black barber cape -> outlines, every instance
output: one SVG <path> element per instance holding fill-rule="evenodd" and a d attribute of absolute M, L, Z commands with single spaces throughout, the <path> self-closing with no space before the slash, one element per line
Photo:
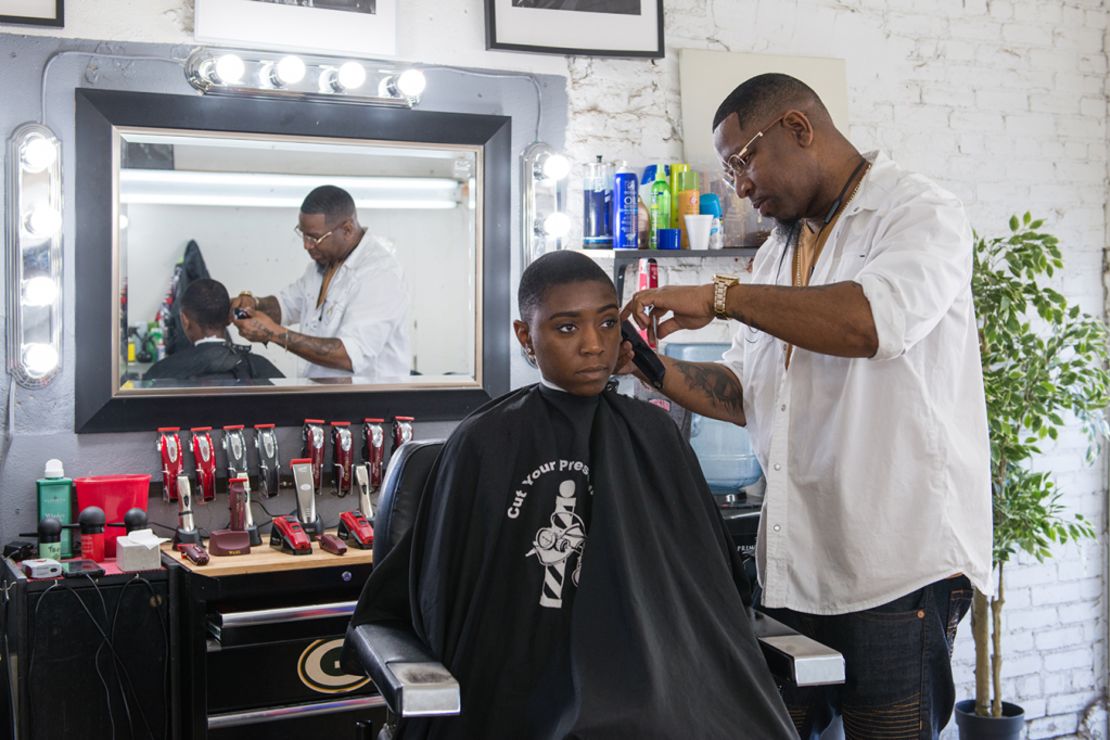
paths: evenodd
<path fill-rule="evenodd" d="M 247 380 L 280 378 L 284 376 L 267 358 L 251 353 L 249 346 L 234 344 L 230 342 L 203 342 L 183 349 L 153 364 L 143 376 L 143 380 L 176 379 L 214 379 L 243 381 Z"/>
<path fill-rule="evenodd" d="M 499 739 L 612 738 L 786 739 L 797 738 L 753 635 L 742 598 L 740 567 L 692 450 L 663 410 L 608 390 L 598 397 L 580 397 L 535 385 L 494 400 L 459 424 L 435 464 L 413 528 L 372 572 L 351 623 L 408 623 L 461 683 L 461 717 L 402 721 L 399 738 Z"/>

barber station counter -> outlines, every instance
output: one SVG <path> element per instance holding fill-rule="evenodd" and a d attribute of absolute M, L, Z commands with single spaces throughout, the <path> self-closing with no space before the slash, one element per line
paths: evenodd
<path fill-rule="evenodd" d="M 349 548 L 343 556 L 324 552 L 315 541 L 312 554 L 293 556 L 264 544 L 241 556 L 213 557 L 202 567 L 184 559 L 166 543 L 163 547 L 163 563 L 177 574 L 179 608 L 176 613 L 181 659 L 181 734 L 183 738 L 232 738 L 236 740 L 352 736 L 357 719 L 372 719 L 376 728 L 384 720 L 384 703 L 369 679 L 344 674 L 339 668 L 339 653 L 347 623 L 372 565 L 372 551 Z"/>

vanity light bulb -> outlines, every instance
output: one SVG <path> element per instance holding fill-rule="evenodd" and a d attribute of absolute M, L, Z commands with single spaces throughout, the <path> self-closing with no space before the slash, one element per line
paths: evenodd
<path fill-rule="evenodd" d="M 26 281 L 23 287 L 23 305 L 31 307 L 40 307 L 53 305 L 58 295 L 57 285 L 51 278 L 44 276 L 38 276 Z"/>
<path fill-rule="evenodd" d="M 571 225 L 570 217 L 566 214 L 561 212 L 556 212 L 549 215 L 544 219 L 543 226 L 544 233 L 548 236 L 556 239 L 560 239 L 564 237 L 569 233 Z"/>
<path fill-rule="evenodd" d="M 274 73 L 276 80 L 285 85 L 294 85 L 300 82 L 304 79 L 306 72 L 306 66 L 303 60 L 296 56 L 290 55 L 279 60 L 274 67 Z"/>
<path fill-rule="evenodd" d="M 31 134 L 20 148 L 20 159 L 23 169 L 30 173 L 39 173 L 53 165 L 57 158 L 57 146 L 55 141 L 40 134 Z"/>
<path fill-rule="evenodd" d="M 61 215 L 58 211 L 47 206 L 37 206 L 30 210 L 24 220 L 25 227 L 31 235 L 42 238 L 50 238 L 60 230 L 62 224 Z"/>
<path fill-rule="evenodd" d="M 426 79 L 424 73 L 417 69 L 408 69 L 397 78 L 396 85 L 399 92 L 404 96 L 411 99 L 419 98 L 426 88 Z"/>
<path fill-rule="evenodd" d="M 56 349 L 50 344 L 39 343 L 23 344 L 23 364 L 28 374 L 34 377 L 45 377 L 58 366 L 59 357 Z"/>
<path fill-rule="evenodd" d="M 545 179 L 556 181 L 561 180 L 568 176 L 571 168 L 571 163 L 565 155 L 554 153 L 545 158 L 542 167 L 542 172 Z"/>
<path fill-rule="evenodd" d="M 338 70 L 336 78 L 338 84 L 342 90 L 348 90 L 360 88 L 365 82 L 367 77 L 365 66 L 356 62 L 350 61 L 341 65 Z"/>
<path fill-rule="evenodd" d="M 216 59 L 214 67 L 215 78 L 213 81 L 219 84 L 232 85 L 241 81 L 245 73 L 245 65 L 242 59 L 238 56 L 234 54 L 224 54 Z"/>

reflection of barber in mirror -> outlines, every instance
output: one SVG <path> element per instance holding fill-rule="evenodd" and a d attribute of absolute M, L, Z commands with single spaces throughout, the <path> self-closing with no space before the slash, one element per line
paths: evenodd
<path fill-rule="evenodd" d="M 155 363 L 144 375 L 144 380 L 165 379 L 222 378 L 238 380 L 281 378 L 282 374 L 272 363 L 263 357 L 252 354 L 249 346 L 236 345 L 231 342 L 227 332 L 230 301 L 226 288 L 217 281 L 204 278 L 192 282 L 182 296 L 180 314 L 183 331 L 192 344 Z"/>
<path fill-rule="evenodd" d="M 358 377 L 370 382 L 409 376 L 411 369 L 409 295 L 401 269 L 390 247 L 360 225 L 351 194 L 335 186 L 320 186 L 309 193 L 303 202 L 296 231 L 314 264 L 307 267 L 302 276 L 275 296 L 256 297 L 246 290 L 230 302 L 233 311 L 243 309 L 234 322 L 241 335 L 248 340 L 275 343 L 306 361 L 298 375 L 309 378 Z M 286 328 L 292 324 L 300 325 L 300 332 Z"/>

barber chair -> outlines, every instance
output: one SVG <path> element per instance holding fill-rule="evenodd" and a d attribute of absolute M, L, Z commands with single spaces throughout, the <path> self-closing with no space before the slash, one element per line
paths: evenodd
<path fill-rule="evenodd" d="M 393 717 L 420 717 L 456 715 L 461 712 L 459 684 L 407 626 L 372 624 L 348 629 L 347 639 L 354 648 L 360 663 L 377 686 Z M 412 526 L 429 472 L 443 445 L 443 440 L 408 441 L 394 451 L 385 474 L 375 521 L 374 562 L 380 562 Z M 780 684 L 791 682 L 800 687 L 844 683 L 844 661 L 838 652 L 804 636 L 757 610 L 751 615 L 754 630 L 770 670 Z M 387 740 L 393 736 L 388 724 L 378 739 Z"/>

